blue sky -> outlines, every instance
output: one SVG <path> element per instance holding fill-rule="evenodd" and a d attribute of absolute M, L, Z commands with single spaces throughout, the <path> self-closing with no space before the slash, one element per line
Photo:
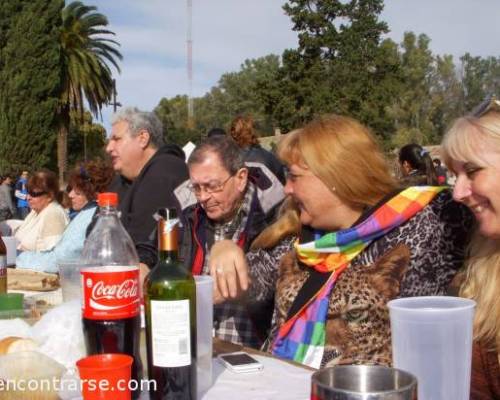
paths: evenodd
<path fill-rule="evenodd" d="M 83 0 L 86 4 L 97 6 L 98 11 L 106 15 L 110 22 L 109 28 L 116 33 L 124 59 L 121 65 L 122 73 L 116 76 L 119 102 L 127 106 L 136 106 L 144 110 L 152 110 L 162 97 L 172 97 L 178 94 L 187 94 L 189 90 L 186 68 L 186 41 L 187 19 L 186 0 Z M 283 0 L 193 0 L 192 22 L 193 54 L 193 96 L 201 96 L 213 87 L 223 73 L 238 70 L 245 59 L 257 58 L 272 53 L 281 54 L 284 49 L 297 47 L 297 36 L 291 29 L 291 22 L 282 9 Z M 500 36 L 500 0 L 386 0 L 382 19 L 387 22 L 391 31 L 388 36 L 399 43 L 405 31 L 427 34 L 431 39 L 431 47 L 436 54 L 453 54 L 456 58 L 466 52 L 483 56 L 500 56 L 499 40 Z M 112 107 L 103 109 L 103 123 L 108 131 Z"/>

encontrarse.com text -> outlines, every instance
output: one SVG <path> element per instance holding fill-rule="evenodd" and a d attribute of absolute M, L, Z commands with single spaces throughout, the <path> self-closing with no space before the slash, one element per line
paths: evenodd
<path fill-rule="evenodd" d="M 81 391 L 84 385 L 88 385 L 88 390 L 93 391 L 122 391 L 128 389 L 134 391 L 138 389 L 141 391 L 147 391 L 156 390 L 156 380 L 121 380 L 117 381 L 116 385 L 111 385 L 108 380 L 83 379 L 79 380 L 75 379 L 61 379 L 54 377 L 51 379 L 8 379 L 4 380 L 0 379 L 0 393 L 4 391 L 59 391 Z"/>

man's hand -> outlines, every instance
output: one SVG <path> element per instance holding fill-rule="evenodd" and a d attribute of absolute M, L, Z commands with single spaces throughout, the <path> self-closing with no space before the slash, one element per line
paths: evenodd
<path fill-rule="evenodd" d="M 140 279 L 139 284 L 141 288 L 143 288 L 144 282 L 146 276 L 149 272 L 150 271 L 148 266 L 146 264 L 142 263 L 140 263 L 139 266 L 139 275 Z"/>
<path fill-rule="evenodd" d="M 210 274 L 213 278 L 215 283 L 214 288 L 214 303 L 217 304 L 231 298 L 233 299 L 238 297 L 247 290 L 250 282 L 248 274 L 248 268 L 245 256 L 241 248 L 233 242 L 229 240 L 224 240 L 215 243 L 211 248 L 209 262 Z"/>

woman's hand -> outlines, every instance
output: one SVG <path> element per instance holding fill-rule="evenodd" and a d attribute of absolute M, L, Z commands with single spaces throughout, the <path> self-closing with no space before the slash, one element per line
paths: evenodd
<path fill-rule="evenodd" d="M 230 298 L 235 299 L 248 289 L 249 283 L 248 268 L 245 255 L 241 248 L 233 242 L 229 240 L 222 240 L 214 244 L 211 248 L 209 262 L 210 274 L 213 278 L 215 283 L 214 288 L 214 303 L 218 304 Z"/>

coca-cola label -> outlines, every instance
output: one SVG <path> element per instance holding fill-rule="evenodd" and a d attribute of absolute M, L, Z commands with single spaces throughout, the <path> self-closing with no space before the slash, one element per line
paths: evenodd
<path fill-rule="evenodd" d="M 140 311 L 139 268 L 134 266 L 106 266 L 102 267 L 83 268 L 81 272 L 83 296 L 83 301 L 82 314 L 84 318 L 99 320 L 111 320 L 129 318 L 137 316 Z"/>

